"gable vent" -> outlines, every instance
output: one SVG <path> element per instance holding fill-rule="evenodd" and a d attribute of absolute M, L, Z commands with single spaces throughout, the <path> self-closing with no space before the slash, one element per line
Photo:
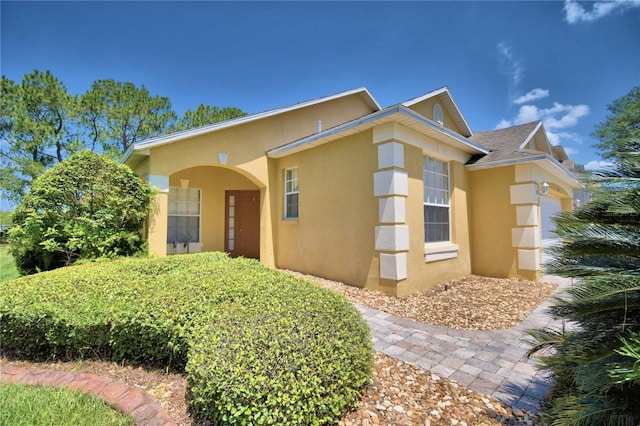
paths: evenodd
<path fill-rule="evenodd" d="M 443 125 L 443 112 L 441 106 L 437 103 L 435 103 L 433 107 L 433 120 L 438 123 L 442 125 Z"/>

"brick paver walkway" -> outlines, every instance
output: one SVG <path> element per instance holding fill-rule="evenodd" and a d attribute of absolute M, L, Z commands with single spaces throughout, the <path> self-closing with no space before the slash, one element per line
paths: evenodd
<path fill-rule="evenodd" d="M 139 389 L 114 380 L 84 373 L 73 373 L 32 368 L 24 368 L 2 365 L 0 369 L 0 382 L 17 383 L 28 385 L 42 386 L 63 387 L 99 397 L 115 408 L 127 415 L 132 415 L 135 425 L 156 426 L 178 426 L 153 396 Z"/>
<path fill-rule="evenodd" d="M 549 297 L 522 323 L 517 327 L 500 331 L 468 331 L 435 326 L 401 318 L 360 305 L 357 306 L 370 327 L 375 349 L 393 357 L 430 371 L 438 376 L 452 380 L 482 394 L 489 395 L 510 406 L 533 412 L 537 412 L 552 383 L 547 374 L 538 370 L 534 359 L 527 360 L 525 355 L 530 346 L 523 341 L 526 337 L 526 330 L 542 328 L 549 325 L 559 328 L 562 324 L 553 324 L 547 310 L 552 303 Z M 545 281 L 557 283 L 558 287 L 552 295 L 557 295 L 570 285 L 570 280 L 554 277 L 545 277 Z"/>

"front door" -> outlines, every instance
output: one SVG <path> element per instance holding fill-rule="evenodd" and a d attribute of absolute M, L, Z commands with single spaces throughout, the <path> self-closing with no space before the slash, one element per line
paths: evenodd
<path fill-rule="evenodd" d="M 260 190 L 250 190 L 248 191 L 226 191 L 225 213 L 225 250 L 234 257 L 240 256 L 259 259 L 260 255 Z"/>

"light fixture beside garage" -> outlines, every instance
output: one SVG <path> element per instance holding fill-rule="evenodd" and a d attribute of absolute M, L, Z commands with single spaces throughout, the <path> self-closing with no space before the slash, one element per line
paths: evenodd
<path fill-rule="evenodd" d="M 550 185 L 545 181 L 543 181 L 541 185 L 541 193 L 540 191 L 536 192 L 541 196 L 546 196 L 548 193 Z"/>

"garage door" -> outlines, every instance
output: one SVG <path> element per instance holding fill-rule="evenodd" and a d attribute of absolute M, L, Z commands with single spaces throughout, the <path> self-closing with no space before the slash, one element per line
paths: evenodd
<path fill-rule="evenodd" d="M 542 239 L 545 240 L 558 238 L 556 234 L 553 232 L 555 228 L 555 224 L 552 219 L 553 215 L 559 214 L 562 210 L 560 198 L 546 197 L 541 197 L 540 203 L 541 217 Z"/>
<path fill-rule="evenodd" d="M 543 247 L 542 258 L 543 265 L 550 264 L 554 259 L 549 250 L 553 246 L 558 244 L 562 241 L 554 232 L 555 224 L 552 219 L 553 216 L 561 212 L 561 199 L 550 197 L 541 197 L 540 205 L 541 213 L 542 249 Z"/>

